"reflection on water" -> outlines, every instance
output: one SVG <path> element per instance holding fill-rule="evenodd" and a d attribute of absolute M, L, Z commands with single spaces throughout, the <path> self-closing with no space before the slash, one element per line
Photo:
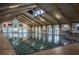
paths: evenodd
<path fill-rule="evenodd" d="M 34 46 L 36 44 L 33 42 L 32 46 Z"/>
<path fill-rule="evenodd" d="M 54 36 L 54 43 L 57 43 L 55 44 L 59 43 L 59 36 Z"/>
<path fill-rule="evenodd" d="M 41 36 L 43 35 L 39 34 L 38 35 L 38 39 L 41 40 Z"/>
<path fill-rule="evenodd" d="M 19 37 L 19 38 L 28 36 L 29 34 L 30 33 L 22 32 L 12 32 L 14 33 L 10 32 L 4 32 L 3 34 L 7 37 L 11 37 L 9 38 L 15 37 Z"/>
<path fill-rule="evenodd" d="M 42 41 L 45 42 L 46 38 L 46 34 L 43 34 L 42 37 Z"/>
<path fill-rule="evenodd" d="M 13 45 L 19 45 L 19 41 L 20 39 L 16 37 L 14 38 L 13 39 Z"/>
<path fill-rule="evenodd" d="M 25 37 L 29 34 L 25 32 L 27 32 L 26 28 L 22 27 L 6 27 L 8 28 L 3 28 L 3 34 L 7 37 L 11 37 L 9 38 L 16 37 L 21 37 L 19 38 L 24 37 Z"/>
<path fill-rule="evenodd" d="M 40 50 L 44 48 L 44 46 L 42 46 L 41 45 Z"/>
<path fill-rule="evenodd" d="M 35 38 L 39 37 L 38 36 L 38 34 L 35 34 Z"/>
<path fill-rule="evenodd" d="M 52 42 L 52 35 L 48 35 L 48 42 Z"/>
<path fill-rule="evenodd" d="M 26 37 L 19 37 L 20 35 L 16 37 L 15 36 L 8 39 L 11 39 L 9 40 L 11 44 L 12 44 L 16 51 L 18 51 L 18 54 L 29 54 L 37 52 L 43 50 L 45 50 L 57 47 L 67 45 L 72 43 L 72 41 L 69 41 L 66 37 L 57 35 L 56 36 L 54 35 L 45 35 L 47 34 L 43 35 L 41 34 L 37 34 L 31 33 L 33 34 L 25 33 L 27 34 Z M 23 33 L 22 35 L 24 35 Z M 74 41 L 73 43 L 75 43 Z M 36 38 L 36 36 L 37 36 L 37 37 Z"/>
<path fill-rule="evenodd" d="M 35 38 L 35 34 L 33 32 L 32 34 L 32 38 Z"/>

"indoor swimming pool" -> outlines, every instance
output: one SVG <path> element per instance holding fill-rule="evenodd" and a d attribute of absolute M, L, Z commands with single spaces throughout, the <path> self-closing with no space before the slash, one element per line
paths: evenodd
<path fill-rule="evenodd" d="M 12 37 L 7 37 L 7 38 L 12 46 L 16 53 L 16 54 L 21 55 L 26 55 L 34 53 L 41 51 L 50 49 L 62 46 L 68 45 L 73 43 L 77 43 L 76 42 L 69 40 L 67 37 L 59 35 L 43 34 L 40 34 L 36 33 L 38 34 L 32 33 L 27 33 L 26 37 L 18 37 L 20 36 Z"/>

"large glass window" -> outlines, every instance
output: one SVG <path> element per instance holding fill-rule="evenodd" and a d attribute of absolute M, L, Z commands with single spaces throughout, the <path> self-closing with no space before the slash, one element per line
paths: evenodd
<path fill-rule="evenodd" d="M 52 26 L 50 25 L 48 26 L 47 27 L 47 33 L 48 35 L 47 34 L 48 38 L 48 42 L 52 42 Z"/>
<path fill-rule="evenodd" d="M 10 37 L 26 37 L 27 34 L 25 33 L 29 31 L 29 30 L 26 25 L 27 24 L 23 25 L 23 23 L 22 23 L 16 19 L 13 20 L 8 22 L 3 23 L 2 26 L 3 32 L 5 36 Z M 5 25 L 4 26 L 4 24 L 5 24 Z M 7 24 L 8 24 L 8 25 L 7 26 Z"/>
<path fill-rule="evenodd" d="M 53 28 L 53 35 L 59 35 L 60 30 L 59 29 L 59 25 L 54 25 Z"/>
<path fill-rule="evenodd" d="M 39 33 L 41 33 L 42 29 L 40 25 L 39 28 Z"/>
<path fill-rule="evenodd" d="M 60 30 L 59 25 L 53 25 L 53 36 L 54 42 L 55 44 L 59 43 L 59 34 Z"/>
<path fill-rule="evenodd" d="M 47 30 L 48 34 L 52 34 L 52 26 L 50 24 L 47 28 L 48 32 Z"/>

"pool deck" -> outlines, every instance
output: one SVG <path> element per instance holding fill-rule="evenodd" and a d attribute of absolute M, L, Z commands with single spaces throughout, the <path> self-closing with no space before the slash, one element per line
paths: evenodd
<path fill-rule="evenodd" d="M 32 54 L 33 55 L 79 55 L 79 43 L 75 43 L 77 44 L 71 44 L 69 45 L 56 48 L 43 51 Z"/>
<path fill-rule="evenodd" d="M 6 41 L 6 39 L 2 34 L 1 32 L 0 34 L 0 55 L 15 55 L 16 54 L 12 48 L 12 47 L 9 42 L 7 39 Z"/>

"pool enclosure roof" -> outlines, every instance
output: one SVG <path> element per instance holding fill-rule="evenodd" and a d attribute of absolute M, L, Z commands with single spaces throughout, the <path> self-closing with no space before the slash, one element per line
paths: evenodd
<path fill-rule="evenodd" d="M 0 3 L 0 23 L 7 22 L 5 21 L 13 20 L 15 18 L 21 21 L 30 26 L 36 26 L 41 25 L 39 26 L 46 25 L 61 24 L 65 24 L 78 23 L 79 21 L 79 4 L 75 3 L 70 4 L 72 3 Z"/>

